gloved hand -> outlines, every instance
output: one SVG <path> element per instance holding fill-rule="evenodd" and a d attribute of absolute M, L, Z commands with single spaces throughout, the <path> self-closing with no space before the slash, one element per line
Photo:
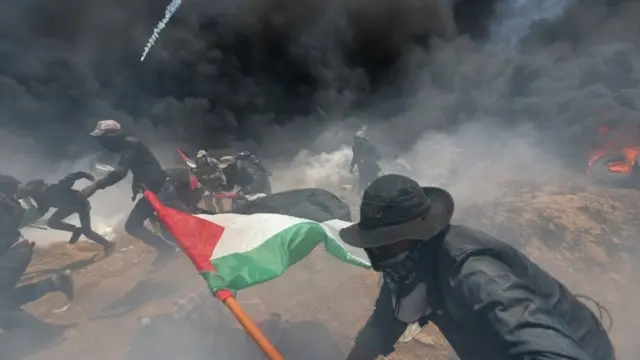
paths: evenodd
<path fill-rule="evenodd" d="M 84 172 L 86 173 L 84 173 L 84 178 L 89 181 L 94 182 L 96 181 L 95 176 L 89 173 Z"/>

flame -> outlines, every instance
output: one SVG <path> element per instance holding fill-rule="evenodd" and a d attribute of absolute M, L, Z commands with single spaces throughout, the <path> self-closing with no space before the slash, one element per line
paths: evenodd
<path fill-rule="evenodd" d="M 604 156 L 617 155 L 618 159 L 610 161 L 606 164 L 608 172 L 623 175 L 628 175 L 633 172 L 637 162 L 638 156 L 640 156 L 640 129 L 637 127 L 621 129 L 614 129 L 606 125 L 598 127 L 597 131 L 594 146 L 590 151 L 588 157 L 587 176 L 590 176 L 590 167 L 598 160 Z"/>

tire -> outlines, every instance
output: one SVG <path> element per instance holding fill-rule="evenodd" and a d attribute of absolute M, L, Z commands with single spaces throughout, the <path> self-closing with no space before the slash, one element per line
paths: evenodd
<path fill-rule="evenodd" d="M 637 165 L 635 165 L 631 172 L 627 174 L 623 173 L 617 173 L 609 171 L 609 163 L 614 162 L 625 161 L 624 154 L 614 153 L 616 154 L 610 154 L 604 155 L 597 159 L 589 166 L 588 170 L 589 178 L 596 183 L 611 186 L 622 187 L 631 186 L 638 175 Z"/>

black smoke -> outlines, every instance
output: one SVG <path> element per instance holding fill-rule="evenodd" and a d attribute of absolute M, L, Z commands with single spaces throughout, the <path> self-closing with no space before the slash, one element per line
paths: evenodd
<path fill-rule="evenodd" d="M 400 56 L 405 42 L 423 41 L 429 26 L 416 26 L 418 19 L 410 19 L 411 6 L 396 6 L 384 1 L 366 5 L 360 2 L 318 1 L 297 2 L 285 0 L 262 1 L 244 0 L 230 5 L 217 1 L 186 1 L 161 35 L 160 39 L 144 63 L 139 63 L 139 56 L 156 22 L 162 17 L 166 3 L 142 0 L 109 2 L 68 0 L 54 2 L 30 0 L 4 2 L 1 9 L 0 76 L 1 123 L 4 130 L 32 138 L 62 155 L 71 156 L 86 139 L 81 136 L 97 118 L 115 117 L 128 124 L 143 122 L 166 127 L 180 139 L 215 146 L 232 138 L 259 138 L 265 124 L 285 124 L 293 119 L 314 113 L 317 105 L 327 110 L 345 111 L 364 103 L 373 91 L 372 84 L 379 87 L 387 84 L 385 75 Z"/>
<path fill-rule="evenodd" d="M 561 128 L 564 139 L 582 135 L 586 131 L 578 124 L 595 122 L 596 110 L 581 114 L 582 99 L 595 98 L 603 109 L 614 109 L 618 119 L 635 112 L 635 42 L 637 1 L 577 1 L 561 16 L 537 21 L 523 40 L 517 54 L 507 59 L 505 55 L 487 50 L 485 45 L 491 41 L 491 27 L 498 21 L 493 0 L 455 2 L 453 17 L 459 32 L 458 41 L 444 30 L 441 14 L 435 14 L 433 1 L 333 1 L 247 0 L 232 2 L 193 0 L 184 2 L 143 64 L 138 59 L 167 3 L 142 0 L 100 2 L 96 0 L 26 1 L 11 0 L 0 5 L 0 117 L 3 131 L 35 139 L 52 154 L 71 158 L 91 144 L 85 134 L 97 119 L 113 117 L 130 126 L 163 128 L 177 140 L 201 146 L 226 147 L 231 141 L 251 139 L 261 142 L 270 137 L 272 128 L 298 122 L 313 126 L 326 119 L 318 115 L 318 107 L 338 118 L 356 114 L 375 122 L 412 113 L 411 99 L 419 95 L 441 100 L 419 120 L 423 126 L 394 142 L 408 144 L 427 128 L 453 127 L 478 118 L 496 118 L 509 123 L 530 122 L 541 128 Z M 551 105 L 541 103 L 546 86 L 567 86 L 566 96 Z M 503 67 L 499 78 L 482 74 L 484 64 L 494 63 Z M 481 90 L 495 80 L 501 83 L 498 90 Z M 573 68 L 574 74 L 558 73 L 562 67 Z M 449 40 L 434 40 L 433 33 Z M 493 106 L 488 103 L 490 97 L 497 99 Z"/>

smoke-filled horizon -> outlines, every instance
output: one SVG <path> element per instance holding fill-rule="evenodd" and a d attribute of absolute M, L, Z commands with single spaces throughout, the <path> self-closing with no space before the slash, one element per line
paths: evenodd
<path fill-rule="evenodd" d="M 605 1 L 584 2 L 579 6 L 567 1 L 524 6 L 514 0 L 499 3 L 488 37 L 478 44 L 462 36 L 451 42 L 432 41 L 427 52 L 418 36 L 426 30 L 409 23 L 418 20 L 407 16 L 408 6 L 397 9 L 399 18 L 392 21 L 376 13 L 373 5 L 386 6 L 384 2 L 370 4 L 366 11 L 352 13 L 362 4 L 355 2 L 306 3 L 279 1 L 260 3 L 245 0 L 231 6 L 220 2 L 192 1 L 182 5 L 143 64 L 137 60 L 156 22 L 160 20 L 165 8 L 142 1 L 114 3 L 87 2 L 52 5 L 38 0 L 3 3 L 3 30 L 7 35 L 0 44 L 0 87 L 2 91 L 0 122 L 4 130 L 34 139 L 50 153 L 69 158 L 82 157 L 77 153 L 93 145 L 85 133 L 100 118 L 116 118 L 130 128 L 142 126 L 144 132 L 158 125 L 177 140 L 210 147 L 227 147 L 232 140 L 250 138 L 272 149 L 285 137 L 290 157 L 310 139 L 298 129 L 322 128 L 324 123 L 356 116 L 361 122 L 385 122 L 395 129 L 399 123 L 406 131 L 395 131 L 390 141 L 405 148 L 429 129 L 448 129 L 467 122 L 495 120 L 511 125 L 529 123 L 562 136 L 563 141 L 583 134 L 583 128 L 600 120 L 633 118 L 636 64 L 633 14 L 638 2 L 624 2 L 616 8 L 606 8 Z M 392 50 L 398 61 L 383 77 L 359 66 L 352 53 L 364 31 L 370 28 L 379 45 L 370 51 Z M 376 57 L 362 51 L 360 62 L 375 61 Z M 395 29 L 395 35 L 381 36 L 386 27 Z M 317 106 L 329 113 L 329 121 L 318 112 Z"/>

